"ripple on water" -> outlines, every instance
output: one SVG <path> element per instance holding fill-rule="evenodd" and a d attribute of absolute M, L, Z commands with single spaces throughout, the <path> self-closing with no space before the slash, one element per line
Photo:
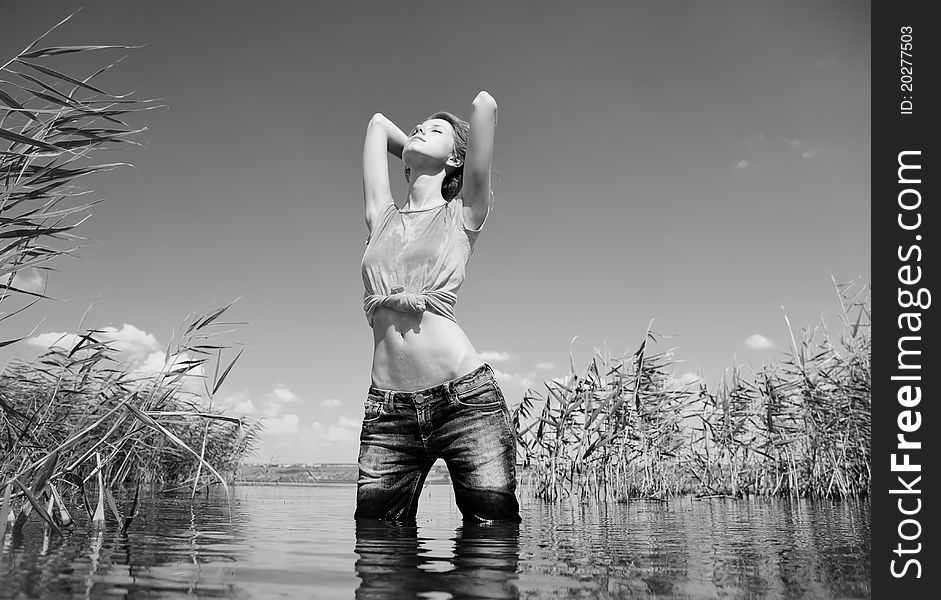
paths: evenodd
<path fill-rule="evenodd" d="M 522 525 L 463 526 L 449 489 L 435 484 L 424 489 L 416 526 L 353 522 L 355 486 L 236 488 L 230 506 L 220 494 L 201 497 L 191 506 L 188 496 L 158 495 L 145 502 L 128 535 L 108 529 L 97 535 L 88 531 L 86 520 L 60 538 L 53 536 L 44 547 L 42 526 L 33 518 L 16 539 L 6 535 L 0 560 L 0 598 L 84 598 L 94 596 L 169 598 L 188 596 L 215 598 L 393 598 L 738 598 L 771 597 L 869 598 L 870 552 L 869 542 L 870 508 L 868 501 L 822 502 L 775 500 L 682 499 L 669 502 L 632 502 L 628 504 L 549 504 L 521 495 Z"/>

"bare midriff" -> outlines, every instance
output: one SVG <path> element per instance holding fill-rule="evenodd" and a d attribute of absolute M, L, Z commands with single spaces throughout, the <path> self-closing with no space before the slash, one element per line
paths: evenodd
<path fill-rule="evenodd" d="M 379 307 L 373 316 L 374 352 L 372 371 L 372 384 L 379 389 L 402 391 L 414 391 L 434 386 L 469 373 L 484 364 L 462 329 L 455 321 L 427 311 L 410 313 L 400 312 L 387 307 Z"/>

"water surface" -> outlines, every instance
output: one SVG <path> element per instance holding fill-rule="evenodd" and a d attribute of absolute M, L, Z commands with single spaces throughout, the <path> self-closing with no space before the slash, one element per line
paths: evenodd
<path fill-rule="evenodd" d="M 521 493 L 522 525 L 463 526 L 449 486 L 428 485 L 422 495 L 416 527 L 399 526 L 375 522 L 354 523 L 355 485 L 324 485 L 312 487 L 241 487 L 234 490 L 231 506 L 220 492 L 190 503 L 188 495 L 159 495 L 146 501 L 127 535 L 110 528 L 96 534 L 88 529 L 84 515 L 73 532 L 44 541 L 42 526 L 33 516 L 18 539 L 6 534 L 0 559 L 0 598 L 181 598 L 415 598 L 870 598 L 870 506 L 868 501 L 821 502 L 777 500 L 682 499 L 669 502 L 637 501 L 626 504 L 548 504 Z"/>

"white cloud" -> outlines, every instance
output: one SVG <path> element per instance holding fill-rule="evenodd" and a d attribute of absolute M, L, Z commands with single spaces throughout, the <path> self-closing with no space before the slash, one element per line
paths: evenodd
<path fill-rule="evenodd" d="M 107 343 L 113 349 L 122 355 L 118 358 L 128 363 L 132 371 L 151 373 L 159 370 L 165 362 L 165 355 L 154 336 L 130 324 L 124 323 L 121 329 L 111 326 L 100 328 L 99 333 L 93 335 L 96 339 Z M 27 343 L 31 345 L 43 348 L 48 348 L 54 346 L 71 350 L 80 338 L 74 333 L 48 332 L 30 338 Z"/>
<path fill-rule="evenodd" d="M 793 149 L 797 149 L 805 146 L 807 144 L 800 140 L 788 138 L 781 136 L 773 138 L 778 142 L 782 143 Z"/>
<path fill-rule="evenodd" d="M 144 331 L 131 324 L 124 323 L 120 330 L 112 326 L 102 328 L 101 338 L 110 342 L 110 346 L 116 350 L 126 355 L 131 362 L 141 361 L 153 353 L 161 349 L 154 335 Z"/>
<path fill-rule="evenodd" d="M 165 367 L 167 362 L 165 353 L 162 351 L 156 351 L 151 353 L 142 361 L 136 367 L 133 372 L 139 373 L 145 375 L 150 375 L 159 372 Z"/>
<path fill-rule="evenodd" d="M 164 371 L 182 370 L 188 368 L 186 372 L 187 376 L 198 377 L 202 376 L 205 372 L 202 365 L 189 365 L 183 364 L 194 359 L 189 354 L 184 352 L 171 356 L 167 356 L 163 350 L 150 352 L 146 357 L 141 360 L 131 372 L 147 376 Z"/>
<path fill-rule="evenodd" d="M 279 383 L 274 390 L 267 395 L 268 399 L 273 402 L 286 403 L 297 402 L 301 398 L 285 386 Z"/>
<path fill-rule="evenodd" d="M 355 463 L 357 454 L 361 422 L 348 417 L 340 417 L 336 423 L 330 424 L 315 421 L 309 424 L 298 424 L 297 435 L 269 435 L 270 431 L 263 433 L 259 439 L 258 456 L 265 460 L 277 457 L 278 462 L 295 462 L 299 463 L 330 462 Z M 279 421 L 288 426 L 293 420 L 286 416 Z"/>
<path fill-rule="evenodd" d="M 557 368 L 556 363 L 549 361 L 545 362 L 541 362 L 536 364 L 536 369 L 543 370 L 553 370 Z"/>
<path fill-rule="evenodd" d="M 332 407 L 337 407 L 341 405 L 341 400 L 336 398 L 330 398 L 320 402 L 320 406 L 325 407 L 334 408 Z"/>
<path fill-rule="evenodd" d="M 746 143 L 749 148 L 745 155 L 751 157 L 740 160 L 735 166 L 735 170 L 745 170 L 753 167 L 753 160 L 767 159 L 773 156 L 776 160 L 783 155 L 792 155 L 799 156 L 803 159 L 808 159 L 817 156 L 821 148 L 815 148 L 811 140 L 800 139 L 777 135 L 771 136 L 760 133 Z"/>
<path fill-rule="evenodd" d="M 511 374 L 504 372 L 496 368 L 493 368 L 495 378 L 497 379 L 498 383 L 502 383 L 511 382 L 515 376 Z"/>
<path fill-rule="evenodd" d="M 187 369 L 185 375 L 178 383 L 181 391 L 202 395 L 206 394 L 205 371 L 202 365 L 185 365 L 187 361 L 193 360 L 193 356 L 185 352 L 170 356 L 162 349 L 154 336 L 130 324 L 124 323 L 121 329 L 111 326 L 101 328 L 100 338 L 109 342 L 110 346 L 121 353 L 128 366 L 129 373 L 140 378 L 149 378 L 161 372 L 168 373 L 175 370 Z"/>
<path fill-rule="evenodd" d="M 764 349 L 774 347 L 774 342 L 760 334 L 756 333 L 749 336 L 745 341 L 747 346 L 753 349 Z"/>
<path fill-rule="evenodd" d="M 27 344 L 43 348 L 58 347 L 64 349 L 71 349 L 78 343 L 79 337 L 75 334 L 59 332 L 47 332 L 33 337 L 26 340 Z"/>
<path fill-rule="evenodd" d="M 231 409 L 234 414 L 241 415 L 249 415 L 254 413 L 256 409 L 251 399 L 248 399 L 243 402 L 234 405 Z"/>
<path fill-rule="evenodd" d="M 283 414 L 286 410 L 302 410 L 304 409 L 294 408 L 299 402 L 305 406 L 312 406 L 312 403 L 308 402 L 292 391 L 285 385 L 279 382 L 272 391 L 256 397 L 257 405 L 253 401 L 251 404 L 257 416 L 266 419 L 273 419 L 286 418 L 290 416 L 289 414 Z"/>
<path fill-rule="evenodd" d="M 328 445 L 352 442 L 358 440 L 361 423 L 341 416 L 339 423 L 326 426 L 319 422 L 314 422 L 306 431 L 305 437 L 312 443 L 317 446 Z"/>
<path fill-rule="evenodd" d="M 536 373 L 528 373 L 524 374 L 504 372 L 493 367 L 494 375 L 499 384 L 510 384 L 519 386 L 525 389 L 533 387 L 535 383 L 534 378 Z"/>
<path fill-rule="evenodd" d="M 169 372 L 177 370 L 186 372 L 181 379 L 174 381 L 174 385 L 178 385 L 180 391 L 200 396 L 206 396 L 205 370 L 202 365 L 186 365 L 185 362 L 193 360 L 191 356 L 185 352 L 169 357 L 162 350 L 151 352 L 134 367 L 132 362 L 131 375 L 142 379 L 150 378 L 159 373 L 163 372 L 168 374 L 168 379 L 172 381 L 178 376 Z"/>
<path fill-rule="evenodd" d="M 671 387 L 684 387 L 702 382 L 702 378 L 696 373 L 689 371 L 687 371 L 678 376 L 671 376 L 669 383 Z"/>
<path fill-rule="evenodd" d="M 358 433 L 348 428 L 331 425 L 328 429 L 327 436 L 327 440 L 331 442 L 349 442 L 357 439 Z"/>
<path fill-rule="evenodd" d="M 167 372 L 188 367 L 186 374 L 181 381 L 176 382 L 181 391 L 204 396 L 206 392 L 205 371 L 202 365 L 183 365 L 187 361 L 194 360 L 193 355 L 183 352 L 169 358 L 155 336 L 129 323 L 123 323 L 121 329 L 111 326 L 99 327 L 92 337 L 108 345 L 117 354 L 114 358 L 125 365 L 129 374 L 137 379 L 149 378 L 161 372 Z M 27 340 L 27 344 L 43 348 L 48 348 L 54 346 L 66 349 L 72 349 L 80 338 L 77 334 L 54 332 L 48 332 L 33 337 Z"/>
<path fill-rule="evenodd" d="M 337 423 L 339 427 L 355 428 L 359 428 L 362 424 L 360 420 L 349 418 L 344 416 L 340 416 Z"/>
<path fill-rule="evenodd" d="M 221 403 L 225 410 L 231 414 L 238 415 L 248 415 L 252 414 L 257 410 L 247 393 L 241 392 L 237 392 L 226 397 Z"/>
<path fill-rule="evenodd" d="M 809 143 L 802 140 L 789 138 L 781 136 L 778 136 L 774 138 L 775 143 L 786 145 L 791 151 L 800 153 L 801 158 L 808 159 L 816 156 L 821 149 L 809 147 Z"/>
<path fill-rule="evenodd" d="M 516 358 L 508 352 L 496 351 L 489 350 L 491 351 L 483 351 L 479 353 L 481 359 L 488 363 L 499 362 L 504 362 Z"/>
<path fill-rule="evenodd" d="M 40 272 L 34 268 L 27 268 L 17 271 L 13 276 L 12 287 L 28 292 L 41 293 L 44 288 L 44 280 Z M 6 286 L 10 281 L 12 274 L 8 273 L 0 276 L 0 286 Z"/>
<path fill-rule="evenodd" d="M 258 413 L 264 418 L 270 419 L 281 418 L 282 410 L 287 406 L 298 402 L 303 399 L 293 392 L 282 383 L 278 383 L 272 391 L 263 395 L 263 400 L 258 408 Z"/>
<path fill-rule="evenodd" d="M 287 414 L 281 417 L 271 418 L 264 419 L 265 427 L 264 433 L 271 435 L 284 435 L 297 434 L 299 430 L 299 419 L 297 415 L 293 414 Z"/>

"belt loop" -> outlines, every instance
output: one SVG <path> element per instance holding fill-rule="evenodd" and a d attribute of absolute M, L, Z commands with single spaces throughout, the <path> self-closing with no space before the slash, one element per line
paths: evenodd
<path fill-rule="evenodd" d="M 449 404 L 456 404 L 456 394 L 454 388 L 454 380 L 449 380 L 447 383 L 447 390 L 448 400 Z"/>
<path fill-rule="evenodd" d="M 393 391 L 384 391 L 383 393 L 385 398 L 384 399 L 386 410 L 387 412 L 391 412 L 393 408 Z"/>

